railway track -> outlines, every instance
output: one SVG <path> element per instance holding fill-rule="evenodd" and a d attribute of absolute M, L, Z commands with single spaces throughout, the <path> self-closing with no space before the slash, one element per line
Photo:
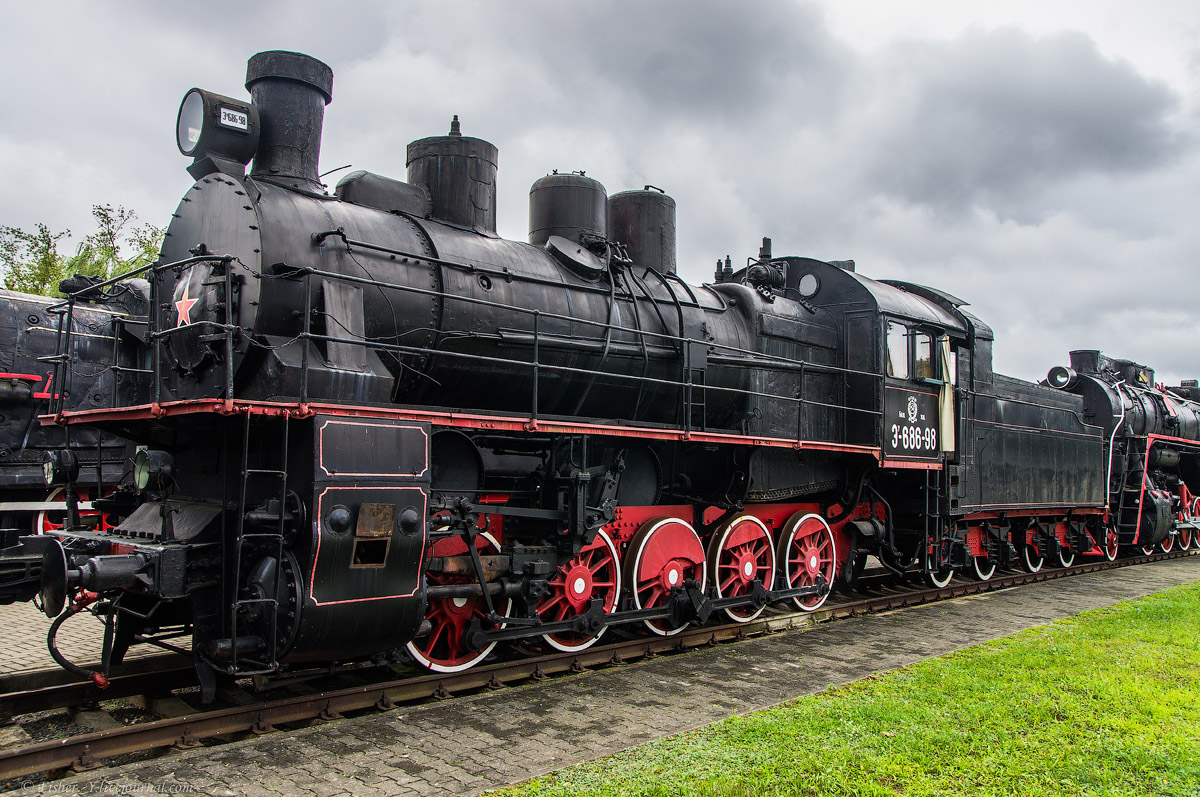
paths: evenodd
<path fill-rule="evenodd" d="M 315 722 L 336 720 L 347 714 L 390 710 L 405 704 L 573 673 L 760 635 L 803 629 L 822 622 L 956 598 L 1033 583 L 1200 553 L 1196 551 L 1123 558 L 1113 562 L 1095 561 L 1033 573 L 998 573 L 987 581 L 960 580 L 940 589 L 910 589 L 912 585 L 889 578 L 864 576 L 858 592 L 838 595 L 818 611 L 777 613 L 751 622 L 689 628 L 671 637 L 641 637 L 598 644 L 584 651 L 530 656 L 486 664 L 456 674 L 379 675 L 380 668 L 350 671 L 353 676 L 369 680 L 351 685 L 309 684 L 307 693 L 276 697 L 239 692 L 239 705 L 183 711 L 179 715 L 95 731 L 42 742 L 20 743 L 0 752 L 0 788 L 18 778 L 39 775 L 50 778 L 103 766 L 106 759 L 175 748 L 184 749 Z M 112 688 L 101 693 L 89 684 L 66 684 L 0 695 L 0 716 L 17 718 L 26 713 L 93 704 L 98 701 L 186 688 L 193 683 L 190 671 L 173 668 L 114 679 Z M 175 709 L 190 708 L 176 698 Z"/>

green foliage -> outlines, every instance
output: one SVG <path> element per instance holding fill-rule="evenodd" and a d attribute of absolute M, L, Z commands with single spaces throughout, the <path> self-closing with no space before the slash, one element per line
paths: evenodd
<path fill-rule="evenodd" d="M 73 255 L 65 256 L 58 250 L 60 242 L 71 235 L 70 231 L 52 232 L 46 224 L 38 223 L 34 232 L 7 226 L 0 227 L 0 272 L 4 275 L 3 287 L 13 290 L 49 296 L 59 296 L 58 286 L 62 280 L 77 274 L 107 279 L 151 262 L 157 258 L 164 231 L 152 225 L 133 226 L 137 215 L 121 206 L 93 205 L 92 213 L 97 229 L 80 242 Z"/>
<path fill-rule="evenodd" d="M 1035 629 L 743 717 L 735 717 L 695 732 L 660 740 L 500 792 L 507 796 L 598 794 L 613 795 L 999 795 L 1200 795 L 1200 584 L 1193 584 Z"/>

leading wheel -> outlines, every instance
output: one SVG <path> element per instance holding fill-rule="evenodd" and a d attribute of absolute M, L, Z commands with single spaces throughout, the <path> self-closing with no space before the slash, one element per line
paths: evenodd
<path fill-rule="evenodd" d="M 621 583 L 617 549 L 605 531 L 600 530 L 591 544 L 584 547 L 576 557 L 561 567 L 548 584 L 550 593 L 537 604 L 536 609 L 544 622 L 558 622 L 581 614 L 587 610 L 592 600 L 600 599 L 603 611 L 607 614 L 613 611 L 620 593 Z M 579 651 L 591 646 L 601 637 L 608 626 L 603 626 L 595 633 L 564 631 L 543 635 L 543 639 L 553 648 L 566 652 Z"/>
<path fill-rule="evenodd" d="M 463 671 L 483 660 L 498 643 L 493 642 L 478 650 L 473 650 L 465 643 L 465 634 L 474 619 L 478 617 L 485 629 L 493 627 L 487 619 L 486 603 L 482 597 L 458 597 L 454 598 L 430 598 L 425 616 L 431 625 L 430 634 L 410 641 L 406 646 L 407 651 L 420 664 L 431 671 L 447 673 Z M 429 552 L 431 557 L 467 556 L 467 546 L 459 536 L 436 541 Z M 469 576 L 430 573 L 427 577 L 428 586 L 477 583 L 477 579 Z M 475 545 L 481 555 L 494 555 L 500 553 L 500 545 L 491 534 L 485 532 L 476 536 Z M 498 615 L 509 616 L 512 604 L 511 599 L 499 599 L 495 605 Z"/>
<path fill-rule="evenodd" d="M 751 594 L 756 579 L 769 592 L 774 586 L 776 557 L 770 532 L 759 518 L 742 514 L 722 524 L 711 537 L 707 553 L 709 576 L 715 586 L 717 598 L 727 598 Z M 750 605 L 724 609 L 725 613 L 735 622 L 748 622 L 759 616 L 765 609 L 765 603 L 761 606 Z"/>
<path fill-rule="evenodd" d="M 796 512 L 785 523 L 777 545 L 777 558 L 782 564 L 783 573 L 786 580 L 785 588 L 816 587 L 822 580 L 831 589 L 836 572 L 836 551 L 834 537 L 828 524 L 820 515 Z M 803 611 L 814 611 L 824 604 L 829 594 L 828 590 L 822 594 L 791 598 L 793 603 Z"/>
<path fill-rule="evenodd" d="M 1158 548 L 1164 553 L 1170 553 L 1174 550 L 1175 544 L 1175 539 L 1174 535 L 1169 534 L 1166 538 L 1159 543 Z"/>
<path fill-rule="evenodd" d="M 624 580 L 630 589 L 636 609 L 656 608 L 669 605 L 674 590 L 684 587 L 689 579 L 698 582 L 701 592 L 706 588 L 705 553 L 699 538 L 690 524 L 678 518 L 665 517 L 647 521 L 633 536 L 626 551 Z M 673 624 L 669 617 L 643 621 L 651 631 L 662 636 L 670 636 L 681 632 L 688 624 Z"/>

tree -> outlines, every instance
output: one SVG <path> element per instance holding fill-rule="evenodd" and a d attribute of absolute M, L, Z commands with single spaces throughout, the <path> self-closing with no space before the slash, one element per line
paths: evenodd
<path fill-rule="evenodd" d="M 0 268 L 4 275 L 4 288 L 49 296 L 61 296 L 58 286 L 63 279 L 78 274 L 107 279 L 149 263 L 157 258 L 165 231 L 152 225 L 133 226 L 137 215 L 123 206 L 93 205 L 92 214 L 98 228 L 78 245 L 73 255 L 66 257 L 59 252 L 60 240 L 71 237 L 70 231 L 52 232 L 46 224 L 38 223 L 34 232 L 7 226 L 0 227 Z"/>

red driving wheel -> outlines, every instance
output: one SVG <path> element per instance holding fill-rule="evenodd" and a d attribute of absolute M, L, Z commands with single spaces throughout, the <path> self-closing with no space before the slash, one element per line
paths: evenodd
<path fill-rule="evenodd" d="M 725 598 L 751 594 L 754 580 L 759 580 L 767 591 L 774 587 L 776 557 L 770 532 L 762 521 L 750 515 L 741 515 L 722 524 L 711 537 L 707 553 L 709 576 L 716 588 L 716 598 Z M 735 622 L 748 622 L 759 616 L 765 608 L 765 604 L 758 607 L 753 605 L 724 609 L 725 613 Z"/>
<path fill-rule="evenodd" d="M 461 598 L 431 598 L 428 603 L 426 618 L 432 626 L 429 634 L 406 643 L 406 649 L 419 664 L 432 671 L 449 673 L 465 670 L 482 660 L 492 651 L 496 643 L 491 643 L 478 650 L 473 650 L 466 645 L 464 636 L 474 618 L 479 618 L 485 628 L 491 627 L 486 618 L 487 611 L 483 597 Z M 459 536 L 440 540 L 433 544 L 428 557 L 450 557 L 467 555 L 467 546 Z M 475 583 L 476 579 L 468 575 L 431 574 L 427 576 L 429 586 Z M 500 546 L 492 535 L 485 532 L 476 536 L 475 545 L 480 554 L 492 555 L 500 553 Z M 498 613 L 507 617 L 511 611 L 512 599 L 497 599 L 495 605 Z"/>
<path fill-rule="evenodd" d="M 778 544 L 777 558 L 782 562 L 787 589 L 816 585 L 822 580 L 832 588 L 836 571 L 836 554 L 834 538 L 828 523 L 818 515 L 798 512 L 791 516 L 784 525 Z M 805 611 L 814 611 L 826 602 L 829 592 L 822 595 L 792 598 L 795 605 Z"/>
<path fill-rule="evenodd" d="M 1196 497 L 1186 512 L 1181 512 L 1180 520 L 1184 523 L 1178 527 L 1178 538 L 1179 546 L 1181 551 L 1187 551 L 1191 549 L 1196 539 L 1195 529 L 1190 524 L 1196 522 L 1200 512 L 1200 497 Z"/>
<path fill-rule="evenodd" d="M 61 502 L 63 509 L 44 509 L 38 512 L 33 521 L 33 534 L 50 533 L 63 530 L 66 520 L 66 488 L 57 486 L 45 497 L 45 502 Z M 91 496 L 86 488 L 76 488 L 75 494 L 82 506 L 79 510 L 80 521 L 86 523 L 93 518 L 99 518 L 96 529 L 100 531 L 109 531 L 116 525 L 110 517 L 90 508 Z"/>
<path fill-rule="evenodd" d="M 636 609 L 654 608 L 666 605 L 675 589 L 681 588 L 690 580 L 697 581 L 702 592 L 706 587 L 705 551 L 697 534 L 691 525 L 682 519 L 667 517 L 647 521 L 631 538 L 625 557 L 625 581 L 631 591 Z M 651 631 L 662 636 L 674 635 L 686 628 L 687 624 L 673 625 L 669 618 L 643 621 Z"/>
<path fill-rule="evenodd" d="M 552 592 L 537 604 L 536 610 L 545 622 L 555 622 L 574 617 L 586 611 L 592 600 L 600 599 L 605 613 L 612 612 L 619 597 L 621 582 L 618 552 L 612 540 L 604 530 L 600 530 L 593 542 L 585 546 L 576 557 L 561 567 L 548 584 Z M 596 634 L 568 631 L 542 635 L 543 639 L 554 648 L 567 652 L 583 650 L 596 642 L 607 628 L 603 626 Z"/>

